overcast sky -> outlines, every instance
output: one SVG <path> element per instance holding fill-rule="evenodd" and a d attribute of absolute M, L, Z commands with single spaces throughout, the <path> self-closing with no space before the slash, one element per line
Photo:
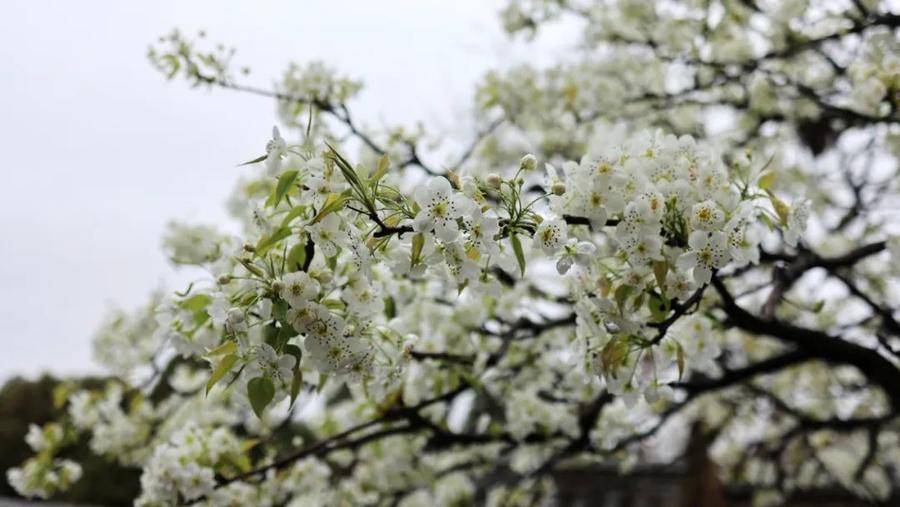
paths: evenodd
<path fill-rule="evenodd" d="M 502 34 L 496 14 L 498 0 L 315 0 L 273 2 L 179 1 L 127 2 L 14 0 L 5 2 L 0 27 L 0 175 L 0 381 L 15 374 L 98 372 L 91 358 L 90 339 L 105 310 L 112 306 L 135 308 L 156 287 L 178 288 L 187 276 L 170 267 L 159 249 L 164 223 L 173 218 L 220 223 L 227 220 L 222 205 L 240 171 L 234 165 L 261 152 L 275 119 L 272 101 L 227 91 L 192 90 L 183 82 L 167 82 L 151 68 L 145 57 L 149 43 L 176 26 L 190 35 L 204 28 L 210 39 L 237 46 L 237 61 L 252 66 L 251 84 L 270 85 L 289 61 L 323 60 L 365 81 L 366 89 L 353 105 L 357 117 L 370 124 L 423 121 L 430 128 L 464 139 L 474 81 L 487 69 L 524 60 L 539 60 L 563 50 L 551 44 L 535 55 L 524 44 L 510 44 Z"/>

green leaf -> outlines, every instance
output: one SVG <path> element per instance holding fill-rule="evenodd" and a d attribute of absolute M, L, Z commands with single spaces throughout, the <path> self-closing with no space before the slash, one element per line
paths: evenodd
<path fill-rule="evenodd" d="M 237 257 L 236 260 L 241 264 L 249 271 L 257 276 L 264 277 L 265 273 L 258 267 L 254 265 L 248 260 L 243 258 Z"/>
<path fill-rule="evenodd" d="M 255 248 L 256 250 L 256 254 L 261 257 L 270 249 L 283 239 L 287 238 L 291 233 L 291 229 L 288 227 L 280 227 L 274 231 L 273 231 L 271 235 L 262 237 L 257 244 Z"/>
<path fill-rule="evenodd" d="M 605 345 L 601 351 L 601 363 L 604 371 L 612 373 L 627 361 L 629 353 L 629 343 L 625 339 L 614 337 Z"/>
<path fill-rule="evenodd" d="M 194 285 L 194 282 L 191 282 L 186 289 L 182 292 L 175 291 L 176 295 L 182 298 L 186 298 L 191 291 Z"/>
<path fill-rule="evenodd" d="M 375 183 L 379 181 L 388 171 L 390 166 L 390 159 L 389 154 L 385 153 L 380 157 L 375 171 L 370 178 L 370 183 Z"/>
<path fill-rule="evenodd" d="M 282 299 L 279 299 L 274 302 L 272 310 L 272 314 L 277 320 L 282 321 L 286 321 L 286 315 L 290 307 L 288 303 Z"/>
<path fill-rule="evenodd" d="M 661 322 L 666 319 L 669 309 L 668 301 L 658 295 L 654 292 L 651 292 L 647 301 L 647 306 L 650 311 L 653 322 Z"/>
<path fill-rule="evenodd" d="M 265 342 L 278 352 L 282 351 L 290 338 L 296 336 L 296 332 L 290 326 L 282 324 L 280 327 L 275 325 L 275 323 L 271 323 L 263 328 L 263 336 Z"/>
<path fill-rule="evenodd" d="M 258 417 L 262 418 L 265 409 L 273 399 L 275 394 L 275 388 L 271 379 L 265 376 L 253 378 L 249 381 L 247 386 L 248 396 L 251 406 Z"/>
<path fill-rule="evenodd" d="M 306 210 L 306 206 L 300 205 L 296 206 L 289 211 L 282 220 L 281 227 L 285 227 L 289 225 L 294 219 L 303 214 Z"/>
<path fill-rule="evenodd" d="M 293 246 L 288 252 L 286 260 L 287 267 L 289 271 L 297 271 L 302 270 L 306 260 L 306 242 L 302 243 L 299 243 Z"/>
<path fill-rule="evenodd" d="M 634 291 L 634 287 L 627 285 L 620 285 L 616 290 L 614 294 L 614 299 L 621 312 L 623 310 L 625 303 L 627 299 L 632 293 Z"/>
<path fill-rule="evenodd" d="M 411 259 L 410 266 L 418 265 L 423 247 L 424 247 L 424 236 L 422 233 L 418 233 L 413 236 L 412 240 Z"/>
<path fill-rule="evenodd" d="M 215 368 L 211 374 L 206 385 L 206 393 L 208 394 L 212 387 L 228 373 L 237 361 L 239 357 L 233 353 L 224 357 Z"/>
<path fill-rule="evenodd" d="M 335 255 L 331 257 L 326 258 L 326 266 L 330 269 L 328 270 L 335 271 L 337 268 L 337 260 L 340 253 L 341 249 L 340 247 L 337 247 L 338 254 Z"/>
<path fill-rule="evenodd" d="M 290 404 L 292 407 L 296 400 L 302 387 L 303 383 L 303 377 L 301 369 L 298 367 L 293 370 L 293 375 L 290 393 Z"/>
<path fill-rule="evenodd" d="M 242 166 L 249 165 L 261 162 L 265 160 L 268 156 L 268 154 L 265 154 L 251 160 L 238 165 L 239 167 Z"/>
<path fill-rule="evenodd" d="M 209 295 L 203 294 L 197 294 L 181 301 L 180 306 L 184 309 L 189 311 L 192 313 L 196 313 L 205 310 L 207 306 L 211 303 L 212 299 Z"/>
<path fill-rule="evenodd" d="M 328 195 L 322 208 L 312 222 L 313 224 L 320 222 L 323 218 L 329 214 L 340 210 L 346 203 L 349 199 L 348 195 L 332 193 Z"/>
<path fill-rule="evenodd" d="M 520 241 L 517 235 L 511 233 L 510 239 L 514 252 L 516 258 L 520 269 L 520 276 L 524 276 L 525 271 L 526 267 L 526 262 L 523 249 Z"/>
<path fill-rule="evenodd" d="M 252 464 L 250 461 L 249 457 L 245 454 L 236 455 L 232 454 L 227 454 L 221 458 L 226 462 L 237 468 L 240 472 L 245 473 L 252 469 Z"/>
<path fill-rule="evenodd" d="M 284 347 L 284 353 L 292 355 L 296 358 L 297 362 L 296 361 L 295 367 L 299 367 L 300 361 L 302 358 L 302 350 L 297 345 L 289 344 Z"/>
<path fill-rule="evenodd" d="M 332 298 L 321 301 L 321 304 L 330 309 L 335 310 L 344 310 L 345 306 L 344 302 L 339 299 Z"/>
<path fill-rule="evenodd" d="M 776 212 L 781 223 L 781 225 L 786 226 L 788 218 L 790 211 L 790 207 L 783 201 L 770 192 L 769 193 L 769 198 Z"/>
<path fill-rule="evenodd" d="M 291 170 L 285 172 L 279 177 L 275 188 L 267 200 L 265 204 L 268 207 L 276 207 L 284 197 L 291 189 L 298 175 L 298 170 Z"/>
<path fill-rule="evenodd" d="M 665 294 L 666 282 L 666 277 L 668 270 L 668 263 L 665 261 L 654 261 L 652 265 L 654 274 L 657 284 L 662 294 Z"/>
<path fill-rule="evenodd" d="M 206 353 L 207 357 L 213 357 L 231 354 L 237 350 L 237 345 L 235 341 L 226 341 L 226 342 L 215 348 Z"/>
<path fill-rule="evenodd" d="M 393 319 L 397 315 L 395 299 L 391 296 L 384 297 L 384 312 L 387 319 Z"/>
<path fill-rule="evenodd" d="M 341 171 L 348 183 L 357 188 L 361 188 L 361 186 L 359 178 L 349 162 L 340 155 L 327 141 L 326 144 L 330 150 L 329 156 L 336 164 Z"/>
<path fill-rule="evenodd" d="M 774 183 L 776 175 L 774 171 L 768 170 L 764 170 L 760 175 L 757 181 L 759 188 L 766 190 L 772 187 Z"/>
<path fill-rule="evenodd" d="M 633 311 L 638 312 L 642 305 L 643 305 L 646 293 L 641 291 L 635 298 L 632 303 L 631 307 Z"/>

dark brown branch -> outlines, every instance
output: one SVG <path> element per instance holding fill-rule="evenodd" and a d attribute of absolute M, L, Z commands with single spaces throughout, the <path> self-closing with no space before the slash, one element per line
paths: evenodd
<path fill-rule="evenodd" d="M 346 448 L 355 448 L 367 442 L 390 435 L 421 429 L 408 425 L 385 429 L 375 432 L 353 440 L 346 440 L 352 435 L 377 425 L 405 419 L 412 419 L 420 410 L 437 403 L 449 401 L 466 389 L 464 385 L 437 397 L 429 399 L 411 407 L 405 407 L 389 410 L 380 417 L 357 425 L 325 439 L 317 441 L 286 456 L 277 459 L 271 463 L 232 477 L 222 479 L 218 482 L 217 487 L 223 486 L 232 482 L 246 479 L 264 473 L 269 470 L 283 468 L 304 457 L 329 453 L 335 450 Z"/>
<path fill-rule="evenodd" d="M 714 378 L 703 378 L 689 382 L 679 382 L 672 384 L 672 387 L 683 389 L 692 394 L 698 394 L 739 384 L 758 375 L 777 372 L 789 367 L 794 366 L 813 359 L 811 354 L 803 350 L 795 350 L 768 358 L 739 369 L 726 370 L 721 376 Z"/>
<path fill-rule="evenodd" d="M 884 391 L 895 409 L 900 409 L 900 370 L 891 362 L 873 350 L 841 339 L 820 331 L 797 326 L 774 319 L 763 319 L 752 314 L 738 306 L 722 281 L 714 276 L 712 282 L 722 300 L 723 306 L 728 318 L 727 324 L 737 327 L 746 331 L 760 335 L 770 336 L 795 345 L 812 356 L 832 363 L 852 365 Z"/>

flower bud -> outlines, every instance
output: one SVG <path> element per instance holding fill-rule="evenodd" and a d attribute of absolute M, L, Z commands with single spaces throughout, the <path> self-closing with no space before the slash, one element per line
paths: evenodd
<path fill-rule="evenodd" d="M 236 308 L 231 308 L 227 313 L 227 318 L 226 316 L 228 322 L 238 324 L 243 322 L 245 318 L 243 313 L 240 309 Z"/>
<path fill-rule="evenodd" d="M 232 280 L 231 276 L 227 275 L 222 275 L 217 278 L 217 283 L 221 285 L 225 285 L 229 284 Z"/>
<path fill-rule="evenodd" d="M 490 173 L 487 177 L 486 181 L 489 186 L 493 188 L 499 188 L 502 181 L 499 175 L 495 173 Z"/>
<path fill-rule="evenodd" d="M 524 171 L 531 171 L 535 169 L 537 165 L 537 161 L 536 157 L 532 154 L 526 154 L 521 160 L 520 164 L 520 168 Z"/>
<path fill-rule="evenodd" d="M 248 243 L 245 243 L 243 246 L 243 250 L 247 252 L 251 253 L 255 252 L 256 248 L 252 245 Z"/>
<path fill-rule="evenodd" d="M 564 183 L 560 182 L 554 182 L 551 187 L 551 191 L 554 195 L 559 196 L 563 195 L 566 191 L 566 187 Z"/>
<path fill-rule="evenodd" d="M 448 171 L 447 178 L 455 189 L 461 189 L 461 183 L 459 175 L 454 171 Z"/>

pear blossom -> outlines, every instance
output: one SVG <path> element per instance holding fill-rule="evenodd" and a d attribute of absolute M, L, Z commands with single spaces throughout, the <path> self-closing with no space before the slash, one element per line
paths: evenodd
<path fill-rule="evenodd" d="M 690 223 L 695 230 L 708 231 L 718 230 L 724 223 L 725 215 L 723 211 L 718 207 L 716 203 L 711 200 L 706 200 L 696 204 L 692 207 Z"/>
<path fill-rule="evenodd" d="M 342 332 L 338 334 L 328 333 L 310 333 L 303 341 L 304 358 L 319 371 L 326 373 L 336 372 L 341 373 L 348 373 L 356 363 L 365 359 L 368 349 L 359 339 L 350 334 Z"/>
<path fill-rule="evenodd" d="M 280 285 L 279 295 L 294 308 L 299 308 L 303 306 L 318 295 L 320 288 L 318 281 L 310 277 L 306 272 L 299 271 L 284 275 L 280 281 Z"/>
<path fill-rule="evenodd" d="M 791 246 L 796 246 L 800 236 L 806 228 L 810 213 L 810 202 L 806 199 L 797 199 L 790 207 L 786 220 L 786 226 L 783 231 L 785 243 Z"/>
<path fill-rule="evenodd" d="M 348 242 L 347 234 L 341 230 L 341 218 L 336 214 L 329 214 L 317 223 L 310 225 L 308 229 L 311 239 L 315 242 L 316 246 L 322 249 L 323 254 L 327 257 L 333 257 L 338 254 L 338 249 L 345 246 Z"/>
<path fill-rule="evenodd" d="M 249 380 L 261 376 L 267 376 L 272 379 L 274 384 L 285 389 L 289 388 L 293 373 L 291 373 L 296 363 L 296 358 L 292 355 L 288 354 L 280 355 L 268 344 L 263 343 L 255 351 L 255 358 L 248 363 L 243 373 L 245 379 Z"/>
<path fill-rule="evenodd" d="M 266 156 L 265 163 L 267 171 L 269 175 L 275 175 L 280 171 L 282 159 L 287 153 L 287 146 L 286 142 L 282 137 L 278 128 L 273 126 L 272 133 L 272 139 L 267 142 L 266 149 Z"/>
<path fill-rule="evenodd" d="M 416 189 L 415 199 L 421 209 L 413 221 L 413 229 L 418 232 L 427 232 L 434 231 L 436 236 L 443 241 L 449 242 L 455 240 L 460 232 L 457 220 L 469 214 L 475 206 L 471 200 L 462 194 L 454 192 L 449 181 L 444 178 L 436 177 L 429 180 L 427 184 Z"/>
<path fill-rule="evenodd" d="M 721 232 L 708 233 L 703 231 L 693 231 L 690 236 L 688 242 L 690 249 L 679 257 L 677 261 L 678 268 L 684 270 L 692 269 L 694 281 L 700 285 L 709 283 L 713 270 L 723 267 L 729 259 L 725 235 Z"/>
<path fill-rule="evenodd" d="M 564 246 L 567 240 L 567 234 L 568 234 L 566 222 L 560 218 L 545 220 L 540 224 L 535 232 L 534 238 L 535 247 L 541 249 L 545 255 L 552 255 L 558 250 Z"/>
<path fill-rule="evenodd" d="M 567 242 L 557 255 L 556 270 L 561 275 L 566 274 L 574 264 L 585 266 L 590 262 L 592 255 L 596 252 L 596 247 L 593 243 L 585 241 L 580 241 L 576 238 L 569 238 Z"/>
<path fill-rule="evenodd" d="M 476 207 L 472 213 L 464 217 L 463 220 L 467 233 L 465 246 L 467 251 L 472 250 L 478 253 L 478 257 L 496 257 L 500 255 L 500 250 L 496 238 L 500 234 L 499 218 L 493 213 L 485 213 Z"/>

